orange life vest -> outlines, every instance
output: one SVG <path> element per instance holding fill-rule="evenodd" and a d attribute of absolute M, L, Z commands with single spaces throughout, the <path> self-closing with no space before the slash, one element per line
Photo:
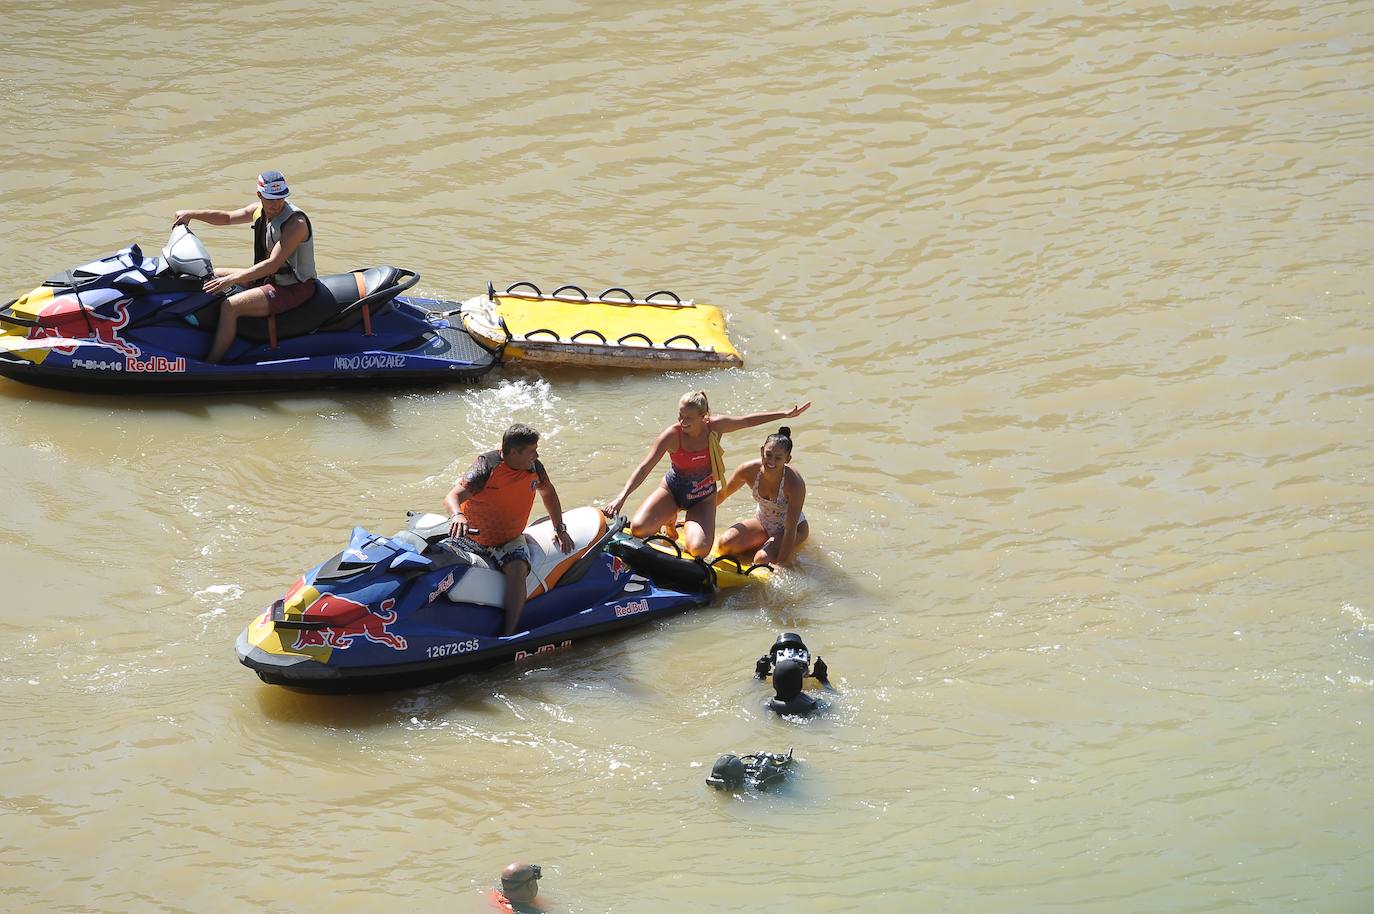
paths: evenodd
<path fill-rule="evenodd" d="M 548 483 L 546 472 L 538 460 L 530 471 L 516 471 L 502 461 L 500 451 L 490 451 L 479 456 L 463 479 L 469 494 L 460 506 L 469 525 L 479 531 L 470 537 L 480 545 L 496 548 L 514 539 L 525 529 L 538 487 Z"/>

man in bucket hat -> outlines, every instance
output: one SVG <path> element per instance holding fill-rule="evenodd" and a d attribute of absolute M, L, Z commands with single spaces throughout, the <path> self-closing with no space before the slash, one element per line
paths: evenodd
<path fill-rule="evenodd" d="M 280 171 L 268 170 L 257 177 L 257 201 L 236 210 L 180 210 L 175 213 L 173 225 L 185 224 L 195 219 L 214 225 L 252 224 L 254 231 L 254 265 L 242 270 L 216 269 L 215 276 L 204 284 L 205 291 L 214 295 L 236 285 L 248 287 L 222 301 L 216 336 L 204 361 L 217 364 L 233 342 L 239 317 L 261 317 L 283 313 L 304 304 L 315 294 L 317 274 L 314 261 L 313 232 L 309 217 L 286 200 L 290 192 L 285 177 Z"/>

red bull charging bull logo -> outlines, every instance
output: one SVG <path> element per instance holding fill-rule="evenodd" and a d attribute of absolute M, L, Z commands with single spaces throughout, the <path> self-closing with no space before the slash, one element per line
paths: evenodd
<path fill-rule="evenodd" d="M 385 645 L 395 650 L 405 650 L 408 644 L 405 638 L 388 630 L 388 626 L 397 622 L 398 614 L 394 611 L 395 599 L 387 599 L 374 611 L 365 605 L 335 594 L 324 594 L 305 611 L 304 616 L 357 616 L 345 625 L 323 628 L 299 629 L 293 648 L 326 647 L 343 650 L 350 648 L 359 636 L 371 642 Z"/>
<path fill-rule="evenodd" d="M 119 301 L 113 306 L 114 318 L 106 317 L 94 309 L 81 306 L 73 295 L 56 297 L 36 315 L 38 325 L 30 329 L 28 338 L 32 340 L 50 338 L 58 339 L 91 340 L 114 349 L 131 359 L 137 359 L 141 354 L 141 349 L 122 338 L 120 331 L 129 323 L 128 300 Z M 80 344 L 53 346 L 56 351 L 69 355 L 75 352 Z"/>

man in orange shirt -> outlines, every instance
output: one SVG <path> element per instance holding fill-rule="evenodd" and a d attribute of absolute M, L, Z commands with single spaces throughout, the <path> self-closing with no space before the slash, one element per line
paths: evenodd
<path fill-rule="evenodd" d="M 505 575 L 504 622 L 503 635 L 514 634 L 526 601 L 526 578 L 531 568 L 523 533 L 537 491 L 555 528 L 555 543 L 562 552 L 571 552 L 573 544 L 562 518 L 561 504 L 555 489 L 538 457 L 538 432 L 527 426 L 515 423 L 505 432 L 500 449 L 480 454 L 444 500 L 451 521 L 450 536 L 461 541 L 465 547 L 482 555 Z"/>

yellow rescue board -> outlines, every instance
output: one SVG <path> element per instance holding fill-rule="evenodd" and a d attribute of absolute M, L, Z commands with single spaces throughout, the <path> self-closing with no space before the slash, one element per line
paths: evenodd
<path fill-rule="evenodd" d="M 504 293 L 494 293 L 462 303 L 463 328 L 490 347 L 504 346 L 505 358 L 537 363 L 634 368 L 696 368 L 739 367 L 744 361 L 727 336 L 725 316 L 719 308 L 682 299 L 670 292 L 657 293 L 638 300 L 623 289 L 611 289 L 593 298 L 577 287 L 565 286 L 548 295 L 529 283 L 516 283 Z"/>

